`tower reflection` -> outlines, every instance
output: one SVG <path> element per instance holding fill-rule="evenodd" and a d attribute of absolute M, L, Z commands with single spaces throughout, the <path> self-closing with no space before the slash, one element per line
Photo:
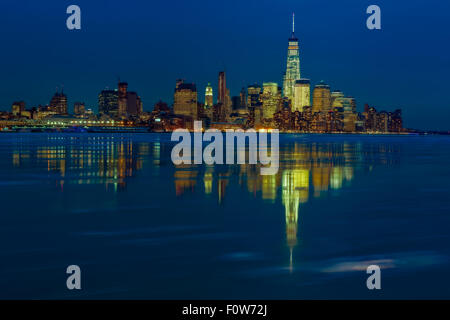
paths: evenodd
<path fill-rule="evenodd" d="M 174 176 L 177 197 L 188 191 L 193 192 L 198 178 L 197 173 L 203 171 L 199 175 L 203 180 L 205 194 L 212 195 L 216 189 L 219 204 L 225 200 L 226 188 L 242 188 L 255 197 L 259 197 L 266 202 L 273 204 L 279 199 L 284 207 L 286 243 L 289 250 L 289 270 L 294 270 L 294 248 L 300 244 L 299 228 L 301 213 L 301 207 L 313 198 L 319 198 L 330 192 L 334 192 L 348 186 L 354 178 L 355 171 L 363 171 L 371 168 L 377 164 L 373 158 L 373 154 L 396 152 L 391 148 L 387 148 L 382 145 L 372 145 L 361 151 L 361 145 L 344 143 L 296 143 L 284 144 L 280 150 L 280 167 L 277 174 L 265 176 L 260 175 L 260 168 L 256 165 L 241 164 L 237 165 L 221 165 L 204 167 L 199 165 L 183 166 L 177 166 Z M 377 157 L 384 164 L 388 161 L 396 161 L 386 156 Z"/>
<path fill-rule="evenodd" d="M 359 172 L 368 172 L 378 165 L 394 164 L 397 158 L 390 155 L 400 153 L 395 144 L 386 145 L 379 143 L 368 144 L 337 142 L 339 143 L 295 142 L 282 143 L 280 147 L 280 165 L 276 175 L 261 176 L 259 165 L 240 164 L 236 165 L 184 165 L 174 166 L 170 159 L 171 144 L 158 141 L 148 141 L 131 136 L 109 135 L 50 135 L 45 139 L 40 139 L 38 144 L 33 144 L 33 140 L 17 139 L 12 148 L 11 157 L 12 168 L 30 168 L 49 172 L 63 192 L 66 184 L 90 185 L 95 184 L 104 186 L 107 191 L 117 192 L 126 190 L 131 178 L 144 168 L 152 174 L 148 177 L 159 176 L 157 182 L 168 180 L 169 187 L 175 189 L 175 197 L 196 193 L 196 197 L 203 194 L 210 198 L 216 198 L 219 205 L 223 204 L 230 197 L 237 197 L 233 200 L 233 205 L 239 205 L 240 197 L 248 196 L 260 199 L 275 209 L 279 206 L 284 208 L 285 233 L 287 252 L 289 252 L 289 269 L 294 271 L 296 247 L 301 247 L 301 220 L 306 204 L 315 198 L 326 196 L 348 186 Z M 145 179 L 145 186 L 154 182 Z"/>

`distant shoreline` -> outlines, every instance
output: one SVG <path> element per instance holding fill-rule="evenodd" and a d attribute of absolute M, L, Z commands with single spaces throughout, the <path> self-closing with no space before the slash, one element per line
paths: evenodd
<path fill-rule="evenodd" d="M 0 130 L 0 133 L 7 134 L 43 134 L 41 133 L 50 134 L 100 134 L 98 133 L 111 134 L 113 133 L 120 134 L 170 134 L 173 132 L 167 132 L 151 131 L 147 129 L 139 128 L 141 130 L 127 130 L 129 129 L 121 130 L 122 129 L 114 130 L 97 130 L 75 131 L 70 131 L 44 130 L 40 131 L 28 130 Z M 407 136 L 430 135 L 450 135 L 450 132 L 430 131 L 404 132 L 383 132 L 378 133 L 356 132 L 330 132 L 326 133 L 310 132 L 288 132 L 280 131 L 279 134 L 284 135 L 333 135 L 337 136 L 342 135 L 367 136 Z M 222 131 L 224 133 L 226 132 Z"/>

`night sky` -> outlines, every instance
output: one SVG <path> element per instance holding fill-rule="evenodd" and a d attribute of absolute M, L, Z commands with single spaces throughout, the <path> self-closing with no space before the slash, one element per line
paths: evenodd
<path fill-rule="evenodd" d="M 97 94 L 106 87 L 116 88 L 118 78 L 129 83 L 129 90 L 138 92 L 144 103 L 144 110 L 150 110 L 160 98 L 172 104 L 175 80 L 180 77 L 197 84 L 199 100 L 203 101 L 206 82 L 212 83 L 216 100 L 218 72 L 225 68 L 227 75 L 227 83 L 232 95 L 238 95 L 241 87 L 258 82 L 277 82 L 281 85 L 286 62 L 287 43 L 291 30 L 291 13 L 296 13 L 296 33 L 300 43 L 301 74 L 314 84 L 322 80 L 330 84 L 333 90 L 339 90 L 357 99 L 358 111 L 362 111 L 364 103 L 389 111 L 402 107 L 405 126 L 410 128 L 450 130 L 450 102 L 449 78 L 450 70 L 450 1 L 427 0 L 373 0 L 322 0 L 256 1 L 236 0 L 146 1 L 126 0 L 19 1 L 3 0 L 0 5 L 0 33 L 2 44 L 0 52 L 0 109 L 9 111 L 13 101 L 25 100 L 27 107 L 48 104 L 57 86 L 64 85 L 64 92 L 68 95 L 70 112 L 75 101 L 82 101 L 97 111 Z M 81 7 L 82 28 L 79 32 L 66 29 L 66 7 L 74 3 Z M 366 8 L 372 4 L 380 5 L 382 30 L 367 30 L 366 25 Z"/>

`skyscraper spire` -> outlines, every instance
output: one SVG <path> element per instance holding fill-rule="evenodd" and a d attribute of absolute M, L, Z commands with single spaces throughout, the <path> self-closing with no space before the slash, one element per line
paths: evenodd
<path fill-rule="evenodd" d="M 295 14 L 293 11 L 292 18 L 292 32 L 294 35 L 295 29 Z"/>
<path fill-rule="evenodd" d="M 292 33 L 290 39 L 289 37 L 288 52 L 286 70 L 283 80 L 283 96 L 289 98 L 293 103 L 294 93 L 294 89 L 296 81 L 300 79 L 300 65 L 299 50 L 298 39 L 296 38 L 294 33 L 295 29 L 295 14 L 293 11 L 292 16 Z"/>

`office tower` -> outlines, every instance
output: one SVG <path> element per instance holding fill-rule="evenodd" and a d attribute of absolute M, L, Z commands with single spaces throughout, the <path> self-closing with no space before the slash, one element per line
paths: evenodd
<path fill-rule="evenodd" d="M 249 85 L 247 88 L 247 106 L 250 108 L 261 105 L 261 88 L 259 85 L 255 84 L 253 85 Z"/>
<path fill-rule="evenodd" d="M 205 107 L 213 107 L 214 104 L 213 99 L 213 89 L 210 83 L 209 82 L 205 90 Z"/>
<path fill-rule="evenodd" d="M 392 132 L 400 132 L 403 130 L 402 127 L 402 120 L 401 109 L 398 109 L 391 113 L 390 111 L 389 116 L 389 131 Z"/>
<path fill-rule="evenodd" d="M 363 114 L 365 119 L 364 126 L 366 131 L 368 132 L 372 132 L 376 130 L 377 114 L 377 112 L 375 108 L 373 107 L 371 107 L 367 104 L 365 104 L 364 110 Z"/>
<path fill-rule="evenodd" d="M 294 113 L 296 111 L 303 112 L 304 107 L 309 106 L 311 105 L 310 98 L 310 80 L 308 79 L 301 79 L 296 81 L 294 89 L 294 98 L 293 109 Z"/>
<path fill-rule="evenodd" d="M 218 102 L 220 113 L 220 121 L 226 121 L 229 116 L 231 113 L 231 103 L 230 92 L 228 88 L 227 90 L 226 83 L 226 75 L 224 71 L 219 72 L 218 89 Z"/>
<path fill-rule="evenodd" d="M 344 112 L 344 106 L 346 106 L 346 108 L 347 112 L 350 106 L 350 102 L 345 96 L 343 92 L 339 91 L 333 91 L 330 96 L 331 98 L 330 103 L 331 101 L 331 109 L 338 112 Z"/>
<path fill-rule="evenodd" d="M 226 89 L 226 76 L 224 71 L 220 71 L 222 72 L 219 72 L 218 91 L 218 103 L 222 103 L 223 104 L 225 103 Z"/>
<path fill-rule="evenodd" d="M 292 102 L 294 98 L 294 89 L 296 81 L 301 79 L 300 72 L 300 65 L 299 50 L 298 39 L 296 38 L 294 33 L 295 29 L 294 19 L 295 17 L 293 13 L 292 22 L 292 33 L 290 39 L 289 37 L 288 46 L 287 63 L 286 70 L 283 81 L 283 96 L 289 98 Z"/>
<path fill-rule="evenodd" d="M 142 102 L 140 98 L 136 92 L 127 92 L 126 97 L 126 115 L 131 115 L 136 116 L 141 114 L 143 110 L 142 109 L 143 107 Z"/>
<path fill-rule="evenodd" d="M 67 96 L 61 91 L 60 93 L 56 92 L 52 98 L 49 105 L 51 110 L 57 114 L 64 115 L 68 114 L 67 109 Z"/>
<path fill-rule="evenodd" d="M 336 99 L 345 97 L 343 92 L 339 90 L 334 90 L 336 91 L 331 92 L 330 96 L 331 100 L 330 102 L 333 109 L 335 107 L 335 103 Z"/>
<path fill-rule="evenodd" d="M 182 80 L 177 80 L 176 86 L 174 94 L 174 113 L 178 115 L 182 115 L 192 117 L 193 120 L 196 120 L 198 117 L 197 102 L 197 92 L 195 84 L 191 83 L 186 83 Z"/>
<path fill-rule="evenodd" d="M 12 107 L 12 111 L 13 115 L 19 115 L 23 112 L 25 111 L 25 102 L 23 101 L 19 101 L 17 102 L 13 102 Z"/>
<path fill-rule="evenodd" d="M 337 99 L 335 99 L 340 101 L 342 105 L 343 117 L 344 124 L 343 125 L 343 130 L 346 132 L 355 132 L 356 128 L 356 122 L 357 118 L 356 111 L 356 102 L 354 98 L 350 97 L 341 97 Z"/>
<path fill-rule="evenodd" d="M 356 101 L 353 97 L 349 97 L 351 100 L 351 104 L 350 102 L 351 106 L 351 111 L 354 113 L 356 113 Z"/>
<path fill-rule="evenodd" d="M 259 85 L 255 84 L 256 85 L 251 85 L 247 87 L 247 105 L 249 117 L 250 126 L 254 126 L 259 123 L 261 112 L 262 105 L 261 100 L 261 88 Z"/>
<path fill-rule="evenodd" d="M 119 82 L 118 87 L 118 115 L 121 116 L 125 116 L 127 112 L 127 92 L 128 84 L 125 82 Z"/>
<path fill-rule="evenodd" d="M 240 104 L 241 108 L 246 108 L 247 105 L 246 100 L 246 92 L 244 86 L 241 90 L 240 95 Z"/>
<path fill-rule="evenodd" d="M 241 108 L 241 100 L 240 96 L 233 96 L 231 100 L 232 102 L 232 110 L 233 112 L 236 111 Z"/>
<path fill-rule="evenodd" d="M 280 109 L 281 103 L 281 89 L 277 83 L 271 82 L 263 83 L 263 91 L 261 96 L 262 108 L 262 118 L 267 119 L 273 119 L 273 115 Z"/>
<path fill-rule="evenodd" d="M 118 91 L 116 90 L 102 90 L 100 94 L 98 96 L 98 105 L 99 113 L 106 114 L 111 116 L 114 117 L 118 116 Z"/>
<path fill-rule="evenodd" d="M 378 113 L 376 117 L 376 121 L 375 130 L 378 132 L 388 132 L 388 122 L 389 118 L 388 117 L 388 113 L 384 111 L 382 111 Z"/>
<path fill-rule="evenodd" d="M 344 112 L 355 113 L 356 113 L 356 102 L 355 98 L 351 97 L 346 97 L 346 104 L 344 106 Z"/>
<path fill-rule="evenodd" d="M 85 103 L 83 102 L 75 102 L 74 105 L 74 114 L 77 115 L 81 115 L 85 113 Z"/>
<path fill-rule="evenodd" d="M 322 81 L 320 83 L 315 86 L 313 93 L 313 108 L 312 113 L 319 112 L 327 112 L 330 110 L 331 106 L 331 98 L 330 87 Z"/>

